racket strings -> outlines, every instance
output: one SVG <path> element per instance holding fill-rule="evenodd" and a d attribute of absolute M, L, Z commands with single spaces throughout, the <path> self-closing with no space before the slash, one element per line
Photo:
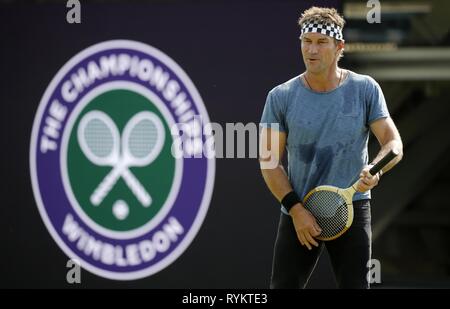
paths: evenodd
<path fill-rule="evenodd" d="M 110 155 L 113 151 L 114 144 L 114 140 L 113 135 L 110 129 L 102 120 L 98 119 L 91 119 L 87 124 L 84 133 L 84 137 L 87 145 L 94 155 L 101 158 L 104 158 Z"/>
<path fill-rule="evenodd" d="M 158 130 L 154 122 L 148 119 L 144 119 L 137 123 L 133 128 L 130 134 L 128 143 L 129 147 L 129 152 L 136 158 L 143 158 L 149 155 L 155 146 L 158 138 Z"/>
<path fill-rule="evenodd" d="M 330 191 L 318 191 L 311 194 L 305 202 L 305 206 L 314 216 L 318 224 L 321 228 L 323 232 L 318 236 L 321 238 L 331 238 L 341 233 L 345 228 L 349 216 L 347 204 L 345 200 L 338 193 Z"/>

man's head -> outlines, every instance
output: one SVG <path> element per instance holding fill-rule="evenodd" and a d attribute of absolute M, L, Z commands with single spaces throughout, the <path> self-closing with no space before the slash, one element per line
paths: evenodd
<path fill-rule="evenodd" d="M 328 69 L 330 66 L 335 65 L 342 56 L 344 48 L 344 42 L 342 32 L 345 22 L 335 9 L 331 8 L 325 8 L 313 7 L 303 12 L 298 22 L 301 28 L 301 41 L 303 58 L 307 69 L 312 72 L 320 72 Z"/>

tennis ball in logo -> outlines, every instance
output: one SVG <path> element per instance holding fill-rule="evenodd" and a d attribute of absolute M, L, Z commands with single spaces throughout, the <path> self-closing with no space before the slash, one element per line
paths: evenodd
<path fill-rule="evenodd" d="M 69 138 L 67 157 L 68 178 L 75 197 L 83 212 L 92 220 L 104 228 L 114 231 L 127 231 L 139 228 L 149 222 L 162 208 L 171 190 L 175 172 L 175 160 L 171 153 L 172 138 L 169 127 L 160 111 L 149 99 L 133 91 L 116 89 L 104 92 L 90 101 L 78 115 Z M 163 136 L 164 141 L 156 156 L 148 165 L 138 166 L 131 161 L 128 171 L 138 182 L 151 199 L 151 205 L 145 205 L 125 180 L 123 174 L 119 175 L 97 206 L 91 199 L 106 178 L 110 176 L 118 163 L 106 164 L 101 165 L 89 158 L 83 150 L 80 144 L 80 138 L 91 139 L 90 142 L 101 146 L 99 156 L 109 156 L 114 149 L 118 150 L 119 159 L 124 157 L 124 144 L 137 144 L 141 143 L 144 148 L 149 146 L 144 143 L 151 143 L 151 137 L 143 136 L 138 132 L 132 136 L 124 143 L 124 130 L 132 119 L 140 113 L 150 115 L 162 124 Z M 111 120 L 111 126 L 117 128 L 118 135 L 116 136 L 110 132 L 105 135 L 93 136 L 78 136 L 78 130 L 83 118 L 94 113 L 102 114 L 103 118 Z M 92 121 L 92 126 L 96 126 L 96 132 L 111 130 L 106 126 L 100 121 Z"/>

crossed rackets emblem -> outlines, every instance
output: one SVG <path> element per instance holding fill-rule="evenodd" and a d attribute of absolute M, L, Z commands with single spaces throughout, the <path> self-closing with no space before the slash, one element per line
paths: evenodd
<path fill-rule="evenodd" d="M 94 164 L 98 166 L 111 166 L 112 170 L 108 173 L 90 196 L 90 200 L 93 205 L 97 206 L 101 203 L 122 176 L 126 184 L 135 196 L 144 207 L 149 207 L 152 203 L 152 198 L 140 182 L 129 169 L 129 167 L 143 167 L 149 165 L 157 158 L 161 151 L 165 140 L 165 130 L 162 122 L 156 114 L 148 111 L 143 111 L 136 114 L 127 122 L 121 136 L 115 122 L 105 113 L 96 109 L 86 114 L 79 123 L 77 135 L 79 144 L 85 156 Z"/>

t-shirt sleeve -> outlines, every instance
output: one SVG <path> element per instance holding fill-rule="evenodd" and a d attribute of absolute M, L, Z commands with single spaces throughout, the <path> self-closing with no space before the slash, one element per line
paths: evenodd
<path fill-rule="evenodd" d="M 277 129 L 275 126 L 278 125 L 278 130 L 282 132 L 287 132 L 287 128 L 285 122 L 283 101 L 280 98 L 275 89 L 268 93 L 268 94 L 261 119 L 260 124 L 261 127 Z"/>
<path fill-rule="evenodd" d="M 369 78 L 367 82 L 366 89 L 366 96 L 367 112 L 368 110 L 367 117 L 367 124 L 371 125 L 370 124 L 376 120 L 383 118 L 391 117 L 390 116 L 387 106 L 386 101 L 381 88 L 377 82 L 373 78 Z"/>

